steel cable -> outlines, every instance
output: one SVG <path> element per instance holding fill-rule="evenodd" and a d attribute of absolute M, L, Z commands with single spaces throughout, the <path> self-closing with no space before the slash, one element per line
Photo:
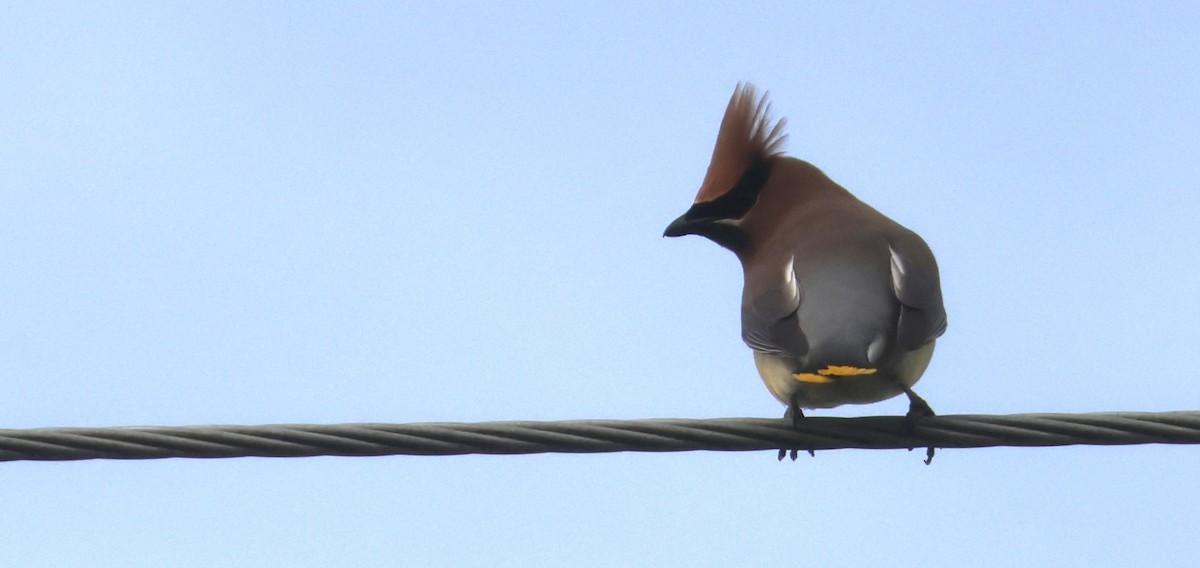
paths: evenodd
<path fill-rule="evenodd" d="M 57 428 L 0 430 L 0 461 L 118 459 L 346 456 L 574 453 L 708 451 L 872 449 L 1015 447 L 1081 445 L 1200 444 L 1200 411 L 1159 412 L 1121 412 L 1077 414 L 952 415 L 923 418 L 911 428 L 902 416 L 884 416 L 855 418 L 805 417 L 799 432 L 786 420 L 755 418 L 545 421 L 514 421 L 474 423 L 447 423 L 302 425 Z"/>

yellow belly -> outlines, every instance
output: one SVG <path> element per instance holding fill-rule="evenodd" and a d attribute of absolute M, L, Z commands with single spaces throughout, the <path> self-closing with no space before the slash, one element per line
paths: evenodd
<path fill-rule="evenodd" d="M 867 404 L 889 399 L 902 393 L 904 388 L 913 386 L 921 377 L 930 363 L 934 349 L 935 341 L 918 349 L 904 354 L 890 364 L 878 369 L 866 369 L 832 365 L 813 373 L 797 373 L 797 360 L 755 351 L 754 358 L 758 371 L 768 389 L 775 397 L 786 405 L 795 397 L 801 408 L 830 408 L 846 404 Z"/>

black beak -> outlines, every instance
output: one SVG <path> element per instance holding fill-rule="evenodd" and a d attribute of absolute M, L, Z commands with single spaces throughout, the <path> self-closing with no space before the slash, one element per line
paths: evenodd
<path fill-rule="evenodd" d="M 663 234 L 664 237 L 677 237 L 693 233 L 693 229 L 695 222 L 690 218 L 687 212 L 670 223 L 665 230 Z"/>
<path fill-rule="evenodd" d="M 704 237 L 727 249 L 736 252 L 743 250 L 746 245 L 746 237 L 735 220 L 722 215 L 723 211 L 720 206 L 714 207 L 714 202 L 703 202 L 694 205 L 686 212 L 668 225 L 663 233 L 663 237 L 677 237 L 690 234 Z"/>

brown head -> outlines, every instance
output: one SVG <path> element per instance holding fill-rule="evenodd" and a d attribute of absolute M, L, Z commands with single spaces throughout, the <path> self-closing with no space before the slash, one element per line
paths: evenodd
<path fill-rule="evenodd" d="M 739 221 L 751 211 L 771 176 L 773 168 L 782 156 L 782 145 L 787 136 L 782 132 L 787 120 L 782 119 L 772 124 L 767 96 L 759 97 L 754 86 L 748 83 L 741 83 L 736 88 L 729 102 L 720 128 L 710 164 L 703 182 L 691 208 L 667 227 L 663 236 L 672 237 L 693 234 L 703 236 L 728 249 L 738 252 L 745 246 L 745 236 L 739 228 Z"/>
<path fill-rule="evenodd" d="M 812 206 L 844 199 L 857 201 L 816 167 L 806 162 L 783 155 L 785 118 L 772 123 L 767 95 L 758 96 L 752 84 L 738 84 L 726 109 L 708 170 L 692 207 L 667 227 L 663 236 L 672 237 L 693 234 L 703 236 L 736 253 L 744 261 L 754 253 L 755 245 L 769 240 Z"/>

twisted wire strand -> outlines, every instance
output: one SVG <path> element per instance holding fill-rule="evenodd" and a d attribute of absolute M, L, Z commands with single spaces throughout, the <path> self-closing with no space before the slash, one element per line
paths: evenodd
<path fill-rule="evenodd" d="M 788 420 L 753 418 L 553 421 L 516 421 L 473 423 L 450 423 L 215 426 L 0 429 L 0 461 L 119 459 L 421 455 L 501 454 L 710 451 L 877 449 L 1012 447 L 1081 445 L 1200 444 L 1200 411 L 1157 412 L 1122 412 L 1075 414 L 951 415 L 923 418 L 911 429 L 903 416 L 884 416 L 855 418 L 805 417 L 798 432 Z"/>

